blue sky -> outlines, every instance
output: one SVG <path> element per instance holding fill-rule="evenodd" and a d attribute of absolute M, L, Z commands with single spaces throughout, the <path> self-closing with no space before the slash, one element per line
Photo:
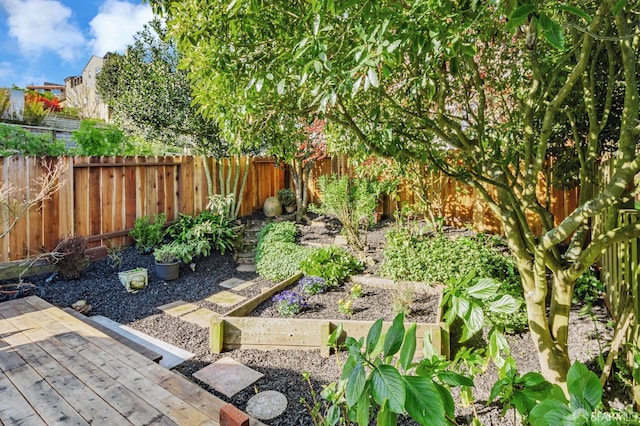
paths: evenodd
<path fill-rule="evenodd" d="M 21 87 L 31 84 L 39 85 L 46 81 L 63 84 L 66 77 L 80 74 L 92 55 L 102 56 L 109 51 L 123 52 L 126 46 L 131 43 L 133 34 L 142 29 L 143 25 L 152 19 L 152 13 L 148 4 L 142 4 L 141 0 L 0 0 L 0 87 L 10 87 L 14 84 Z"/>

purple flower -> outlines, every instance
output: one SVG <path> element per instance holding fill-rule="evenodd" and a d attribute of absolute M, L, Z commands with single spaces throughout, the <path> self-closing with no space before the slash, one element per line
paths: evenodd
<path fill-rule="evenodd" d="M 324 293 L 328 287 L 325 279 L 320 277 L 312 276 L 307 276 L 302 278 L 299 282 L 299 288 L 302 293 L 308 295 L 308 296 L 317 294 Z"/>
<path fill-rule="evenodd" d="M 297 314 L 308 306 L 304 296 L 292 290 L 287 290 L 274 296 L 271 300 L 276 304 L 276 308 L 281 315 L 286 316 L 292 316 Z"/>

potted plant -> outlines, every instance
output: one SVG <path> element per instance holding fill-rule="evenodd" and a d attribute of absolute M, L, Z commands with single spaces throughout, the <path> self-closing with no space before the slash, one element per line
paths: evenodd
<path fill-rule="evenodd" d="M 285 188 L 278 191 L 277 196 L 278 194 L 278 199 L 282 205 L 288 213 L 293 213 L 296 209 L 296 201 L 294 192 L 289 188 Z"/>
<path fill-rule="evenodd" d="M 155 268 L 156 275 L 162 280 L 167 281 L 172 280 L 177 278 L 179 274 L 181 249 L 179 244 L 173 243 L 166 244 L 154 250 Z"/>

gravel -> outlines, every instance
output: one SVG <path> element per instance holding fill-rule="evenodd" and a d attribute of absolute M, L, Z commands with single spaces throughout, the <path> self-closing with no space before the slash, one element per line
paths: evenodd
<path fill-rule="evenodd" d="M 30 280 L 44 289 L 44 299 L 57 306 L 66 307 L 83 298 L 93 305 L 89 315 L 102 315 L 196 354 L 195 358 L 178 366 L 176 370 L 218 397 L 244 410 L 250 398 L 260 391 L 273 390 L 283 393 L 288 398 L 288 407 L 284 414 L 267 422 L 271 425 L 313 425 L 307 408 L 301 398 L 312 404 L 311 387 L 318 393 L 325 384 L 336 380 L 340 374 L 340 361 L 345 359 L 343 354 L 322 358 L 318 351 L 284 351 L 233 350 L 219 355 L 210 353 L 208 330 L 165 314 L 155 308 L 180 299 L 213 310 L 217 306 L 202 300 L 219 291 L 219 283 L 233 277 L 258 281 L 258 285 L 243 291 L 244 295 L 251 296 L 259 292 L 261 287 L 269 284 L 252 273 L 240 273 L 235 270 L 236 265 L 231 254 L 214 254 L 196 262 L 195 271 L 182 264 L 179 278 L 169 282 L 160 281 L 154 276 L 152 255 L 140 255 L 133 248 L 122 251 L 122 270 L 144 267 L 149 270 L 149 286 L 135 294 L 127 293 L 117 277 L 117 271 L 106 258 L 89 266 L 80 279 L 65 281 L 55 277 L 46 283 L 46 277 L 36 277 Z M 580 315 L 577 310 L 571 313 L 570 346 L 572 358 L 595 366 L 600 344 L 605 345 L 611 338 L 611 328 L 606 325 L 609 318 L 604 306 L 594 306 L 594 317 Z M 192 377 L 193 373 L 222 357 L 229 357 L 264 374 L 255 384 L 228 398 Z M 497 377 L 495 367 L 489 366 L 488 371 L 475 377 L 474 407 L 457 408 L 457 419 L 460 424 L 470 424 L 474 408 L 484 425 L 514 425 L 512 414 L 501 418 L 499 406 L 485 404 L 491 388 Z M 537 353 L 529 335 L 525 334 L 507 337 L 521 373 L 538 369 Z M 301 226 L 301 243 L 311 245 L 331 243 L 339 231 L 339 223 L 318 218 L 311 225 Z M 383 222 L 368 234 L 369 249 L 366 273 L 375 274 L 382 258 L 385 231 L 391 223 Z M 373 303 L 371 298 L 367 303 L 371 315 L 383 315 L 382 308 L 389 308 L 389 298 Z M 414 424 L 410 419 L 400 419 L 400 424 Z M 303 372 L 309 372 L 309 383 L 302 379 Z M 261 307 L 266 316 L 274 308 Z M 337 306 L 333 301 L 326 301 L 327 306 Z M 374 291 L 366 288 L 366 294 Z"/>

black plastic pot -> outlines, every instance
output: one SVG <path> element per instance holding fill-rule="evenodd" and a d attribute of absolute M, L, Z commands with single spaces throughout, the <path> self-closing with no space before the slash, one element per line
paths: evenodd
<path fill-rule="evenodd" d="M 172 263 L 155 263 L 155 271 L 158 278 L 165 281 L 169 281 L 177 278 L 179 274 L 180 264 L 180 260 Z"/>

